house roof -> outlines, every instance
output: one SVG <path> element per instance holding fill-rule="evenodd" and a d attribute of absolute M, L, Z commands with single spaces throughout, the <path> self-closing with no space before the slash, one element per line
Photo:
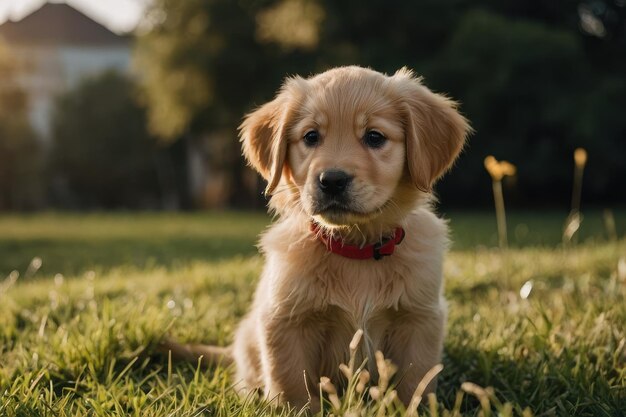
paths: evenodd
<path fill-rule="evenodd" d="M 59 3 L 45 3 L 42 7 L 16 22 L 8 21 L 0 26 L 0 34 L 8 43 L 27 44 L 61 44 L 84 45 L 123 45 L 129 41 L 129 37 L 117 35 L 108 29 L 67 4 Z"/>

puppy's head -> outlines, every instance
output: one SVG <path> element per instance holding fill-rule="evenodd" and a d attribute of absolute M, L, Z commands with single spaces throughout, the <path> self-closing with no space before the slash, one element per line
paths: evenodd
<path fill-rule="evenodd" d="M 287 80 L 275 98 L 246 117 L 240 129 L 244 153 L 249 162 L 268 182 L 267 193 L 273 194 L 272 206 L 281 213 L 289 207 L 301 209 L 318 222 L 330 227 L 361 225 L 381 219 L 396 223 L 431 191 L 432 185 L 450 166 L 460 151 L 470 128 L 465 118 L 458 113 L 454 102 L 429 90 L 409 71 L 403 68 L 391 77 L 361 67 L 344 67 L 331 70 L 308 79 L 296 77 Z"/>

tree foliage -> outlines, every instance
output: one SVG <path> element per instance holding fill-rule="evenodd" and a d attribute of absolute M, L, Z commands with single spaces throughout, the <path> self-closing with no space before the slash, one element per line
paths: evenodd
<path fill-rule="evenodd" d="M 258 43 L 256 37 L 256 16 L 261 8 L 257 2 L 248 0 L 239 1 L 219 0 L 208 1 L 194 0 L 182 2 L 175 0 L 157 0 L 150 15 L 155 22 L 151 31 L 139 39 L 136 54 L 138 69 L 143 85 L 143 99 L 147 106 L 150 131 L 163 140 L 170 141 L 186 136 L 191 141 L 199 141 L 207 135 L 211 135 L 211 147 L 220 151 L 208 153 L 212 168 L 228 173 L 229 203 L 236 205 L 250 205 L 252 191 L 244 178 L 244 166 L 236 137 L 236 129 L 243 113 L 250 110 L 254 102 L 260 103 L 271 96 L 270 91 L 259 86 L 279 85 L 283 73 L 278 69 L 272 52 Z"/>
<path fill-rule="evenodd" d="M 259 85 L 267 85 L 266 73 L 274 73 L 275 69 L 269 67 L 267 52 L 260 48 L 255 39 L 255 9 L 250 1 L 235 2 L 226 0 L 203 1 L 193 0 L 182 2 L 175 0 L 158 0 L 152 13 L 159 19 L 150 32 L 139 39 L 136 56 L 139 70 L 142 77 L 151 131 L 165 140 L 176 139 L 188 131 L 197 132 L 234 124 L 241 114 L 235 116 L 235 112 L 241 112 L 259 90 Z"/>
<path fill-rule="evenodd" d="M 26 95 L 16 82 L 18 68 L 7 47 L 0 40 L 0 209 L 30 209 L 39 207 L 42 201 L 42 175 L 43 169 L 41 148 L 30 126 L 28 119 Z"/>
<path fill-rule="evenodd" d="M 147 133 L 145 112 L 134 100 L 132 81 L 114 72 L 108 72 L 98 77 L 86 80 L 74 90 L 70 91 L 59 98 L 53 124 L 54 148 L 52 154 L 51 169 L 59 181 L 60 195 L 65 199 L 59 205 L 95 208 L 134 208 L 158 206 L 161 193 L 158 172 L 158 152 L 155 140 Z"/>
<path fill-rule="evenodd" d="M 461 102 L 461 108 L 477 130 L 457 169 L 439 187 L 442 200 L 454 203 L 488 201 L 489 189 L 481 161 L 490 153 L 518 164 L 518 180 L 506 191 L 529 204 L 565 202 L 571 186 L 572 152 L 578 146 L 589 148 L 590 160 L 585 186 L 589 197 L 606 201 L 626 201 L 626 194 L 613 192 L 620 184 L 614 178 L 626 177 L 626 165 L 617 160 L 625 150 L 626 120 L 623 116 L 626 93 L 626 7 L 621 0 L 570 0 L 559 2 L 477 0 L 428 0 L 412 2 L 391 2 L 383 0 L 243 0 L 235 2 L 227 0 L 193 1 L 156 0 L 151 14 L 152 28 L 138 43 L 139 68 L 144 76 L 144 92 L 153 131 L 166 139 L 175 139 L 186 133 L 192 136 L 218 131 L 232 133 L 223 138 L 230 150 L 227 157 L 219 156 L 225 167 L 240 167 L 235 134 L 241 115 L 270 98 L 284 76 L 297 73 L 305 76 L 337 65 L 358 64 L 390 73 L 405 65 L 426 76 L 426 84 L 437 91 L 446 92 Z"/>

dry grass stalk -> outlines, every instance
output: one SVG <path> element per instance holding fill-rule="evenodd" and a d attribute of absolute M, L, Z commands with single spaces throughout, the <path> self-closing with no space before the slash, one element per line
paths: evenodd
<path fill-rule="evenodd" d="M 319 388 L 321 393 L 325 393 L 332 408 L 332 415 L 347 417 L 352 416 L 372 416 L 381 417 L 392 414 L 401 408 L 396 391 L 390 388 L 393 375 L 397 372 L 397 367 L 384 357 L 381 351 L 375 353 L 376 364 L 378 375 L 378 385 L 367 387 L 370 380 L 370 372 L 364 369 L 366 361 L 362 363 L 360 367 L 356 368 L 355 364 L 357 353 L 363 334 L 363 330 L 357 330 L 349 346 L 350 354 L 348 365 L 340 363 L 339 368 L 344 376 L 348 379 L 348 384 L 341 398 L 339 396 L 336 388 L 329 378 L 325 377 L 320 378 Z M 372 403 L 366 402 L 366 393 L 369 393 Z"/>
<path fill-rule="evenodd" d="M 19 273 L 17 270 L 13 270 L 4 280 L 0 285 L 0 297 L 2 297 L 2 295 L 8 291 L 8 289 L 12 287 L 18 279 L 19 277 Z"/>
<path fill-rule="evenodd" d="M 417 417 L 417 409 L 422 400 L 424 391 L 425 391 L 428 385 L 443 369 L 443 364 L 437 364 L 427 372 L 418 385 L 414 393 L 407 409 L 407 417 Z"/>
<path fill-rule="evenodd" d="M 349 363 L 348 365 L 349 371 L 349 375 L 346 375 L 347 378 L 350 379 L 352 378 L 355 367 L 356 353 L 361 340 L 362 339 L 363 331 L 362 329 L 358 329 L 352 339 L 349 345 L 350 353 Z"/>
<path fill-rule="evenodd" d="M 368 371 L 366 370 L 362 370 L 358 376 L 358 382 L 356 388 L 356 392 L 360 394 L 362 394 L 365 390 L 366 385 L 370 380 L 370 375 Z"/>
<path fill-rule="evenodd" d="M 604 223 L 607 234 L 608 239 L 612 241 L 617 241 L 617 233 L 615 221 L 613 213 L 611 209 L 605 209 L 603 213 Z"/>
<path fill-rule="evenodd" d="M 514 176 L 516 173 L 516 167 L 507 161 L 497 161 L 496 158 L 490 155 L 485 158 L 484 165 L 492 179 L 492 184 L 497 223 L 499 244 L 500 248 L 506 248 L 508 244 L 505 209 L 502 188 L 502 180 L 504 176 Z"/>
<path fill-rule="evenodd" d="M 584 170 L 587 160 L 587 152 L 582 148 L 577 148 L 574 153 L 575 168 L 574 177 L 574 184 L 572 196 L 572 211 L 580 211 L 581 198 L 582 190 L 582 182 Z"/>
<path fill-rule="evenodd" d="M 320 377 L 320 391 L 327 394 L 328 400 L 333 408 L 333 415 L 338 415 L 349 416 L 353 415 L 357 416 L 364 403 L 364 398 L 365 386 L 369 380 L 369 372 L 362 369 L 365 362 L 357 369 L 355 369 L 356 354 L 363 334 L 362 330 L 358 328 L 349 345 L 350 355 L 348 365 L 341 363 L 339 369 L 349 382 L 342 399 L 339 398 L 336 388 L 328 377 Z"/>
<path fill-rule="evenodd" d="M 483 388 L 476 384 L 470 382 L 466 382 L 461 385 L 461 390 L 476 397 L 479 401 L 481 405 L 481 409 L 478 414 L 479 416 L 488 417 L 492 415 L 492 407 L 497 411 L 496 415 L 500 417 L 512 417 L 514 416 L 512 403 L 502 403 L 495 394 L 495 390 L 491 387 Z M 460 411 L 461 398 L 457 394 L 457 399 L 454 410 L 456 416 Z M 527 408 L 522 411 L 522 417 L 532 417 L 532 412 Z"/>
<path fill-rule="evenodd" d="M 488 391 L 476 384 L 469 382 L 465 382 L 461 385 L 461 389 L 469 394 L 474 395 L 480 402 L 483 414 L 485 417 L 489 417 L 491 414 L 491 408 Z"/>
<path fill-rule="evenodd" d="M 581 222 L 582 224 L 583 217 L 581 213 L 577 211 L 572 211 L 569 215 L 566 220 L 563 232 L 563 242 L 565 245 L 569 244 L 580 227 Z"/>
<path fill-rule="evenodd" d="M 563 235 L 563 240 L 564 244 L 569 244 L 574 238 L 579 228 L 583 218 L 580 212 L 582 189 L 582 184 L 584 169 L 586 165 L 588 155 L 585 149 L 581 148 L 576 148 L 574 152 L 574 160 L 575 164 L 573 184 L 572 195 L 571 210 L 566 220 Z"/>
<path fill-rule="evenodd" d="M 335 410 L 339 410 L 341 407 L 341 402 L 340 402 L 336 388 L 332 383 L 328 377 L 320 377 L 320 386 L 322 390 L 328 394 L 328 398 Z"/>
<path fill-rule="evenodd" d="M 439 411 L 436 396 L 434 393 L 429 393 L 428 396 L 428 400 L 430 415 L 432 417 L 439 417 Z"/>

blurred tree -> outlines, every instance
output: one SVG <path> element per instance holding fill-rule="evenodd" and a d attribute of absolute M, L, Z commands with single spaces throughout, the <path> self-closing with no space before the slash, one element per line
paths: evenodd
<path fill-rule="evenodd" d="M 297 65 L 305 54 L 316 46 L 317 26 L 322 16 L 320 9 L 310 5 L 306 0 L 295 0 L 294 7 L 289 6 L 291 1 L 274 2 L 247 0 L 242 1 L 218 0 L 211 1 L 193 0 L 182 2 L 175 0 L 156 0 L 147 18 L 152 28 L 139 38 L 136 53 L 136 61 L 143 85 L 144 99 L 147 106 L 150 130 L 164 141 L 183 139 L 196 143 L 191 145 L 192 153 L 208 148 L 206 157 L 213 173 L 228 173 L 224 188 L 229 191 L 226 199 L 230 205 L 250 206 L 252 202 L 259 200 L 258 187 L 255 180 L 249 182 L 250 172 L 245 167 L 241 154 L 236 129 L 244 113 L 270 99 L 286 74 L 303 71 L 309 73 L 311 66 Z M 285 27 L 275 22 L 288 22 L 292 16 L 303 19 L 298 26 L 306 27 L 284 44 L 274 42 L 284 34 Z"/>
<path fill-rule="evenodd" d="M 249 98 L 246 93 L 254 90 L 253 83 L 259 70 L 259 58 L 254 45 L 254 16 L 244 10 L 239 2 L 223 0 L 209 1 L 193 0 L 182 2 L 174 0 L 156 0 L 150 13 L 150 18 L 154 20 L 151 30 L 139 38 L 136 56 L 143 87 L 143 98 L 148 110 L 149 130 L 162 140 L 167 142 L 185 137 L 198 165 L 205 163 L 199 155 L 205 146 L 201 143 L 210 135 L 209 147 L 219 152 L 208 152 L 213 171 L 228 171 L 232 174 L 227 187 L 233 190 L 230 201 L 242 195 L 241 164 L 235 136 L 237 113 L 241 114 Z"/>
<path fill-rule="evenodd" d="M 19 210 L 36 208 L 41 206 L 44 200 L 42 178 L 42 159 L 41 148 L 31 128 L 28 120 L 26 95 L 16 82 L 19 70 L 11 56 L 10 51 L 0 38 L 0 210 Z"/>
<path fill-rule="evenodd" d="M 571 154 L 576 147 L 583 146 L 590 150 L 590 163 L 585 185 L 587 199 L 626 201 L 614 193 L 613 178 L 626 175 L 626 166 L 615 161 L 615 151 L 624 148 L 624 119 L 621 115 L 626 91 L 623 74 L 614 72 L 615 54 L 608 53 L 597 56 L 593 48 L 588 48 L 588 42 L 601 42 L 605 49 L 623 49 L 623 39 L 589 39 L 589 34 L 582 30 L 579 16 L 586 2 L 566 2 L 558 7 L 562 14 L 556 13 L 554 5 L 536 4 L 534 8 L 514 7 L 508 10 L 502 4 L 493 8 L 502 13 L 473 9 L 466 12 L 450 39 L 441 52 L 425 69 L 428 78 L 435 87 L 449 92 L 463 103 L 462 109 L 469 117 L 477 131 L 464 158 L 459 163 L 459 170 L 463 175 L 452 176 L 439 188 L 446 200 L 459 203 L 475 198 L 477 187 L 471 183 L 480 177 L 480 162 L 484 155 L 493 153 L 516 162 L 520 168 L 514 190 L 520 203 L 541 204 L 561 202 L 565 205 L 571 186 L 569 176 L 572 166 Z M 626 54 L 621 53 L 621 67 L 626 63 Z M 480 190 L 486 198 L 487 190 Z"/>
<path fill-rule="evenodd" d="M 597 199 L 626 201 L 626 193 L 614 193 L 615 178 L 626 176 L 626 166 L 616 161 L 615 150 L 623 149 L 626 58 L 626 3 L 622 0 L 568 0 L 559 2 L 503 0 L 427 0 L 411 2 L 391 2 L 383 0 L 241 0 L 184 1 L 156 0 L 148 19 L 153 26 L 138 44 L 137 53 L 152 130 L 166 140 L 188 137 L 199 138 L 212 131 L 212 141 L 224 143 L 212 153 L 213 165 L 233 173 L 230 202 L 245 200 L 241 160 L 235 132 L 243 113 L 271 98 L 284 75 L 296 73 L 306 76 L 336 65 L 358 64 L 390 73 L 405 65 L 426 76 L 426 84 L 435 90 L 447 92 L 462 103 L 461 109 L 470 118 L 477 131 L 456 170 L 439 185 L 440 194 L 446 202 L 463 203 L 490 200 L 481 162 L 488 153 L 513 161 L 520 167 L 515 189 L 520 201 L 569 204 L 571 153 L 578 145 L 590 148 L 589 169 L 584 179 Z"/>
<path fill-rule="evenodd" d="M 369 66 L 380 71 L 392 73 L 405 65 L 420 71 L 424 64 L 435 57 L 450 36 L 451 30 L 462 15 L 467 0 L 428 0 L 395 2 L 383 0 L 369 0 L 365 2 L 357 0 L 349 0 L 341 1 L 325 0 L 322 3 L 327 16 L 321 28 L 321 41 L 319 47 L 319 69 L 337 65 L 358 64 Z"/>
<path fill-rule="evenodd" d="M 574 122 L 583 109 L 585 96 L 589 90 L 588 79 L 589 69 L 585 62 L 581 41 L 573 33 L 548 27 L 540 23 L 522 20 L 512 20 L 490 12 L 474 11 L 466 13 L 438 58 L 427 67 L 428 78 L 435 87 L 445 89 L 463 102 L 462 108 L 479 134 L 472 141 L 465 160 L 460 162 L 464 175 L 453 178 L 446 185 L 462 191 L 472 187 L 469 181 L 482 177 L 480 162 L 488 153 L 514 161 L 519 165 L 517 188 L 525 198 L 534 199 L 539 197 L 535 191 L 545 192 L 545 187 L 553 187 L 554 197 L 566 199 L 569 192 L 568 187 L 555 187 L 568 181 L 571 152 L 582 140 Z M 470 196 L 457 194 L 457 198 L 465 199 Z"/>
<path fill-rule="evenodd" d="M 157 147 L 156 140 L 147 133 L 145 111 L 136 103 L 134 97 L 135 87 L 132 81 L 115 72 L 107 72 L 100 76 L 86 80 L 75 89 L 60 97 L 53 120 L 53 133 L 52 170 L 58 180 L 56 186 L 57 194 L 64 190 L 56 204 L 90 208 L 150 208 L 170 205 L 165 200 L 169 198 L 171 191 L 170 179 L 160 174 L 162 153 Z"/>

